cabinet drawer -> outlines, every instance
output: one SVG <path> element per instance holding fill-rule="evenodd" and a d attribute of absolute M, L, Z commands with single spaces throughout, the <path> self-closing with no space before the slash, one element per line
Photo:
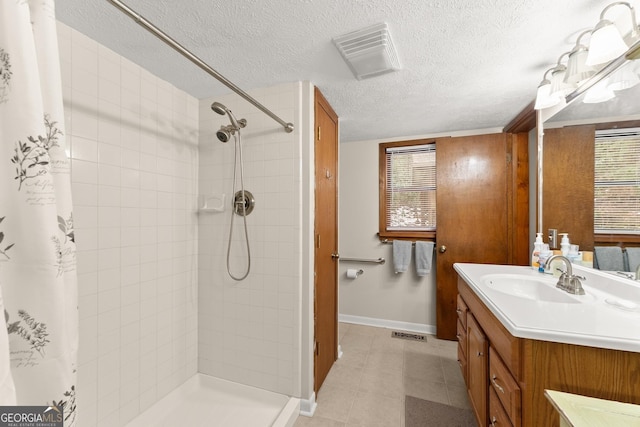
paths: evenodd
<path fill-rule="evenodd" d="M 518 384 L 512 376 L 502 360 L 494 348 L 490 346 L 489 355 L 489 380 L 491 385 L 490 389 L 494 391 L 496 395 L 510 419 L 512 423 L 516 427 L 520 425 L 520 412 L 521 402 L 520 389 Z"/>
<path fill-rule="evenodd" d="M 492 386 L 489 391 L 489 426 L 494 427 L 512 427 L 514 426 L 511 422 L 509 417 L 501 404 L 496 392 Z"/>
<path fill-rule="evenodd" d="M 464 330 L 466 331 L 467 325 L 467 321 L 466 316 L 468 309 L 467 305 L 466 304 L 460 294 L 458 294 L 457 297 L 457 305 L 456 310 L 458 317 L 459 320 L 462 324 Z"/>

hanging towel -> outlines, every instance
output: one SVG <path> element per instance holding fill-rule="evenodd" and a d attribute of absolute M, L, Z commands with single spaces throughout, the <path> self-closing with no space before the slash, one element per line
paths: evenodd
<path fill-rule="evenodd" d="M 434 242 L 426 241 L 416 241 L 415 251 L 416 271 L 418 276 L 425 276 L 431 273 L 432 258 L 434 246 Z"/>
<path fill-rule="evenodd" d="M 394 265 L 395 273 L 399 273 L 406 272 L 408 268 L 411 258 L 412 241 L 404 241 L 395 239 L 397 240 L 393 240 L 393 261 Z"/>
<path fill-rule="evenodd" d="M 594 248 L 595 261 L 598 269 L 609 271 L 624 271 L 624 264 L 622 251 L 620 247 L 616 246 L 601 246 Z"/>
<path fill-rule="evenodd" d="M 628 247 L 626 249 L 628 260 L 629 271 L 635 273 L 636 269 L 640 266 L 640 248 L 636 247 Z"/>

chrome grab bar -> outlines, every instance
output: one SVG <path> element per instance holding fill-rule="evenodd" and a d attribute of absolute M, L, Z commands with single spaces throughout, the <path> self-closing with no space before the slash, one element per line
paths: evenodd
<path fill-rule="evenodd" d="M 352 258 L 350 258 L 340 257 L 340 261 L 355 262 L 372 263 L 381 264 L 385 264 L 386 260 L 384 258 L 372 259 Z"/>

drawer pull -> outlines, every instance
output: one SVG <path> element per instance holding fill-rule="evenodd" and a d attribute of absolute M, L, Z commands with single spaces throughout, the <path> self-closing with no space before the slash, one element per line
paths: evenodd
<path fill-rule="evenodd" d="M 461 334 L 456 334 L 456 337 L 459 342 L 461 338 Z"/>
<path fill-rule="evenodd" d="M 456 311 L 459 315 L 460 314 L 462 313 L 462 310 L 459 308 L 457 308 Z"/>
<path fill-rule="evenodd" d="M 497 377 L 494 373 L 491 378 L 491 381 L 495 388 L 503 394 L 505 393 L 504 389 L 496 382 Z"/>
<path fill-rule="evenodd" d="M 477 353 L 477 357 L 483 357 L 484 355 L 484 353 L 479 351 Z"/>
<path fill-rule="evenodd" d="M 457 361 L 460 367 L 464 366 L 463 365 L 461 360 L 459 359 L 457 359 Z"/>
<path fill-rule="evenodd" d="M 498 424 L 497 420 L 495 416 L 493 416 L 491 420 L 490 426 L 494 427 Z"/>

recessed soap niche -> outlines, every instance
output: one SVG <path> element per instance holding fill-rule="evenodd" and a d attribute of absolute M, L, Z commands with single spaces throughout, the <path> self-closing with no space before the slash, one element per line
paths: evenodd
<path fill-rule="evenodd" d="M 198 211 L 207 213 L 224 212 L 225 208 L 226 194 L 224 193 L 218 193 L 220 194 L 200 195 L 198 197 Z"/>

